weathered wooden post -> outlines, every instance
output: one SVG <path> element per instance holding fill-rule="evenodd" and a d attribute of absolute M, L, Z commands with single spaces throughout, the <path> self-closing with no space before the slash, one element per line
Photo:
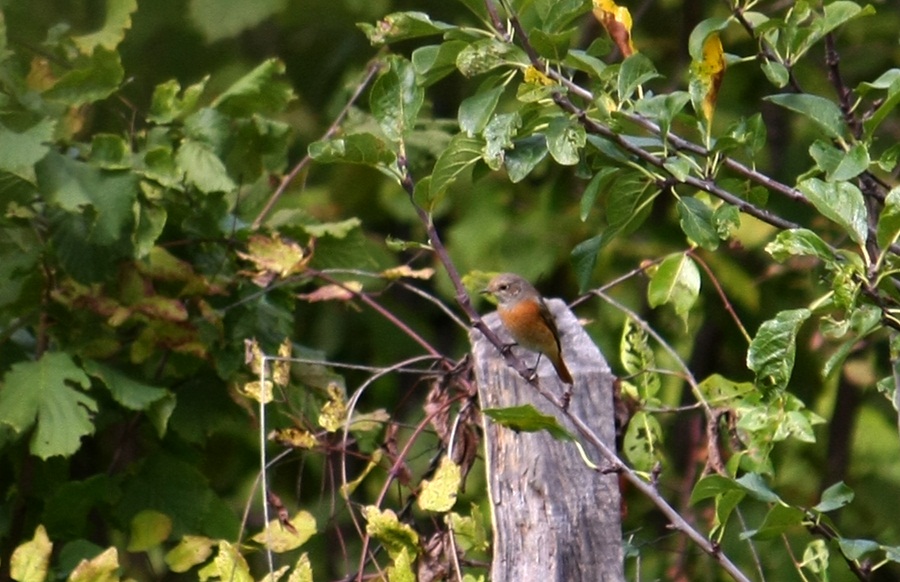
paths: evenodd
<path fill-rule="evenodd" d="M 624 579 L 620 515 L 620 496 L 616 475 L 596 472 L 587 467 L 573 444 L 555 440 L 546 433 L 519 433 L 494 423 L 485 417 L 486 461 L 493 514 L 494 552 L 491 574 L 492 582 L 536 580 L 574 582 L 620 581 Z M 615 446 L 612 388 L 613 376 L 605 359 L 562 300 L 552 299 L 546 302 L 557 321 L 565 360 L 575 380 L 569 410 L 588 424 L 612 450 Z M 507 407 L 531 404 L 543 413 L 555 416 L 573 434 L 579 434 L 563 415 L 510 367 L 496 348 L 476 329 L 471 334 L 481 407 Z M 547 358 L 541 358 L 538 374 L 541 385 L 561 395 L 563 388 Z M 503 341 L 512 342 L 495 312 L 484 317 L 485 322 Z M 536 355 L 514 346 L 513 351 L 531 365 Z M 602 466 L 602 459 L 588 448 L 589 454 Z"/>

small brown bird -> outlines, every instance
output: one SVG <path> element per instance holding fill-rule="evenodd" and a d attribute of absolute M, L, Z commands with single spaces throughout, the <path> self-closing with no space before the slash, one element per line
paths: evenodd
<path fill-rule="evenodd" d="M 573 379 L 563 360 L 559 334 L 554 318 L 541 295 L 526 279 L 511 273 L 506 273 L 495 276 L 481 293 L 493 295 L 498 301 L 498 314 L 503 325 L 518 344 L 539 354 L 538 364 L 542 353 L 548 357 L 561 381 L 567 384 L 573 384 Z"/>

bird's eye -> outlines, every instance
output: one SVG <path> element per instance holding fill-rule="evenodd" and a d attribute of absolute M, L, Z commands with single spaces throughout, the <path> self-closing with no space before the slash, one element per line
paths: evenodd
<path fill-rule="evenodd" d="M 508 288 L 508 284 L 501 284 L 499 287 L 500 290 L 502 291 L 506 291 Z"/>

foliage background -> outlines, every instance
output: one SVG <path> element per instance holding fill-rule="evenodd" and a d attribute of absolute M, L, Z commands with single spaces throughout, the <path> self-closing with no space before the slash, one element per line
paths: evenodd
<path fill-rule="evenodd" d="M 294 355 L 382 367 L 422 354 L 422 347 L 359 299 L 315 302 L 299 297 L 330 282 L 312 273 L 364 283 L 366 292 L 449 359 L 467 352 L 466 332 L 437 307 L 399 284 L 362 276 L 407 262 L 416 268 L 439 266 L 430 254 L 392 248 L 387 238 L 425 242 L 426 233 L 400 184 L 367 165 L 310 164 L 293 180 L 259 230 L 253 224 L 285 175 L 327 131 L 385 49 L 372 46 L 356 22 L 374 23 L 395 10 L 425 10 L 434 20 L 476 26 L 480 3 L 287 0 L 248 2 L 217 0 L 22 2 L 3 2 L 4 17 L 0 261 L 0 484 L 0 577 L 9 577 L 10 555 L 43 524 L 54 544 L 53 573 L 66 576 L 80 560 L 117 545 L 123 573 L 139 578 L 172 577 L 163 556 L 188 533 L 236 541 L 258 471 L 257 412 L 239 387 L 254 378 L 244 364 L 244 339 L 255 338 L 272 354 L 286 336 L 294 340 Z M 434 210 L 434 221 L 459 271 L 514 271 L 534 280 L 547 295 L 571 297 L 630 273 L 609 295 L 639 313 L 672 343 L 698 380 L 717 373 L 740 382 L 754 380 L 745 362 L 747 345 L 707 275 L 686 323 L 668 307 L 650 309 L 641 264 L 689 249 L 673 196 L 658 196 L 641 228 L 608 243 L 588 273 L 571 258 L 572 250 L 607 225 L 603 204 L 581 206 L 594 168 L 545 162 L 517 184 L 483 169 L 454 183 Z M 808 323 L 798 335 L 796 363 L 789 390 L 826 422 L 814 426 L 815 443 L 788 439 L 773 448 L 769 485 L 794 507 L 812 507 L 828 487 L 842 480 L 855 491 L 854 501 L 832 516 L 843 538 L 875 540 L 886 548 L 900 547 L 900 507 L 888 500 L 900 485 L 896 410 L 874 384 L 892 371 L 886 331 L 859 339 L 839 373 L 823 379 L 821 368 L 839 344 Z M 832 288 L 832 273 L 810 256 L 777 263 L 764 251 L 777 229 L 747 218 L 716 251 L 697 249 L 750 334 L 781 310 L 807 306 Z M 340 444 L 325 437 L 316 453 L 288 455 L 271 473 L 284 505 L 314 513 L 321 531 L 305 544 L 317 579 L 334 579 L 354 570 L 361 545 L 345 510 L 333 511 Z M 762 173 L 791 186 L 813 166 L 808 151 L 817 126 L 761 98 L 775 90 L 753 61 L 730 64 L 719 94 L 712 134 L 760 112 L 768 133 L 754 163 Z M 672 1 L 632 4 L 635 42 L 662 75 L 651 84 L 657 94 L 687 87 L 689 34 L 705 18 L 728 15 L 728 5 Z M 648 500 L 626 489 L 629 575 L 643 580 L 678 574 L 716 580 L 722 573 L 665 525 Z M 665 436 L 660 492 L 704 530 L 712 521 L 709 507 L 688 503 L 703 464 L 703 420 L 697 410 L 657 414 Z M 900 61 L 900 9 L 891 2 L 874 2 L 877 16 L 851 20 L 837 35 L 843 76 L 850 87 L 873 80 Z M 456 73 L 427 88 L 409 169 L 424 178 L 455 132 L 460 103 L 483 88 L 481 79 Z M 317 416 L 332 380 L 351 391 L 369 378 L 369 372 L 305 365 L 294 366 L 293 389 L 278 401 L 273 427 Z M 362 411 L 386 410 L 405 436 L 421 421 L 426 385 L 413 375 L 390 374 L 373 383 L 360 404 Z M 623 311 L 595 298 L 577 306 L 589 332 L 618 372 L 628 375 L 619 360 Z M 254 234 L 275 232 L 299 244 L 274 250 L 296 254 L 316 239 L 310 261 L 287 265 L 266 293 L 250 279 L 270 275 L 252 246 Z M 753 542 L 765 572 L 795 571 L 787 544 L 798 562 L 813 536 L 794 523 L 785 535 Z M 767 208 L 843 245 L 847 236 L 810 207 L 770 193 Z M 750 573 L 755 561 L 739 533 L 759 526 L 772 504 L 751 501 L 724 539 L 728 553 Z M 791 69 L 804 90 L 834 99 L 821 43 Z M 157 543 L 135 544 L 134 517 L 149 508 L 171 519 Z M 617 58 L 601 26 L 586 10 L 574 23 L 572 45 L 585 48 L 598 39 Z M 666 409 L 693 402 L 681 378 L 664 374 L 656 404 Z M 441 443 L 429 434 L 408 457 L 411 474 L 423 476 Z M 721 33 L 727 53 L 754 56 L 759 43 L 733 25 Z M 893 111 L 872 144 L 871 159 L 888 158 L 900 128 Z M 343 124 L 348 133 L 370 126 L 367 88 Z M 439 267 L 434 279 L 412 283 L 452 304 L 452 284 Z M 485 505 L 483 478 L 476 469 L 458 506 Z M 380 482 L 365 482 L 356 501 L 369 504 L 379 495 Z M 406 57 L 428 41 L 410 38 L 390 47 Z M 852 576 L 835 550 L 831 580 Z M 761 1 L 758 11 L 784 15 L 787 4 Z M 166 100 L 156 87 L 175 79 L 178 95 Z M 246 533 L 258 532 L 263 520 L 255 504 Z M 360 447 L 371 454 L 386 437 L 378 432 Z M 658 368 L 678 367 L 657 349 Z M 415 515 L 425 529 L 439 529 L 427 515 Z M 529 3 L 513 3 L 526 18 L 536 9 Z M 249 552 L 255 571 L 263 572 L 261 554 Z M 887 565 L 879 575 L 897 576 L 896 565 Z M 393 491 L 390 499 L 400 506 L 406 493 Z M 893 165 L 882 179 L 897 181 Z"/>

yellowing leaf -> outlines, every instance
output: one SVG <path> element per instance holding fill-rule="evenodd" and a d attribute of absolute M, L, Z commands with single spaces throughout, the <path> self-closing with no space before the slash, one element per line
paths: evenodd
<path fill-rule="evenodd" d="M 293 427 L 286 427 L 288 428 L 273 430 L 268 436 L 269 440 L 276 442 L 284 446 L 302 449 L 311 449 L 318 445 L 318 441 L 314 435 L 308 431 L 303 430 Z"/>
<path fill-rule="evenodd" d="M 725 70 L 724 50 L 718 32 L 713 32 L 707 36 L 703 44 L 702 60 L 692 62 L 691 69 L 690 94 L 695 109 L 702 113 L 708 127 L 712 122 L 719 90 Z"/>
<path fill-rule="evenodd" d="M 265 545 L 274 552 L 280 553 L 296 549 L 306 542 L 310 537 L 316 533 L 316 521 L 313 515 L 306 511 L 300 511 L 290 520 L 290 524 L 295 528 L 295 532 L 290 531 L 276 519 L 269 522 L 267 529 L 253 536 L 253 541 Z"/>
<path fill-rule="evenodd" d="M 293 570 L 288 578 L 287 582 L 313 582 L 313 575 L 310 561 L 307 553 L 303 553 L 299 558 L 296 563 Z"/>
<path fill-rule="evenodd" d="M 383 448 L 379 448 L 374 450 L 367 466 L 357 478 L 349 482 L 341 488 L 341 494 L 346 500 L 352 494 L 359 485 L 378 464 L 383 456 Z"/>
<path fill-rule="evenodd" d="M 327 390 L 329 397 L 329 401 L 324 404 L 318 419 L 319 425 L 329 432 L 334 432 L 341 429 L 347 417 L 347 410 L 342 389 L 336 384 L 333 383 L 328 386 Z"/>
<path fill-rule="evenodd" d="M 367 522 L 366 530 L 368 534 L 381 541 L 391 557 L 395 559 L 405 549 L 410 552 L 413 557 L 417 555 L 419 544 L 418 534 L 407 524 L 400 523 L 395 513 L 389 509 L 382 511 L 374 506 L 368 506 L 363 509 L 363 514 Z"/>
<path fill-rule="evenodd" d="M 264 404 L 270 403 L 273 399 L 273 389 L 274 385 L 271 381 L 267 380 L 262 384 L 258 381 L 251 381 L 239 387 L 239 392 L 245 396 L 246 396 Z"/>
<path fill-rule="evenodd" d="M 160 512 L 148 509 L 140 512 L 131 519 L 131 526 L 130 541 L 126 549 L 130 552 L 143 552 L 157 546 L 168 538 L 172 530 L 172 521 L 170 517 Z"/>
<path fill-rule="evenodd" d="M 354 297 L 355 293 L 359 293 L 363 288 L 362 284 L 356 281 L 349 281 L 341 285 L 333 284 L 326 285 L 313 292 L 306 294 L 298 294 L 297 297 L 310 302 L 327 301 L 331 300 L 348 301 Z"/>
<path fill-rule="evenodd" d="M 555 84 L 553 80 L 545 74 L 533 66 L 529 66 L 524 73 L 524 80 L 526 83 L 548 86 Z"/>
<path fill-rule="evenodd" d="M 68 579 L 69 582 L 119 582 L 118 570 L 119 566 L 117 551 L 115 547 L 111 547 L 90 560 L 82 560 L 71 573 Z"/>
<path fill-rule="evenodd" d="M 38 525 L 34 536 L 31 540 L 20 545 L 15 549 L 10 559 L 10 577 L 15 580 L 23 582 L 28 581 L 42 581 L 46 579 L 53 545 L 49 538 L 43 525 Z"/>
<path fill-rule="evenodd" d="M 283 387 L 288 385 L 290 378 L 290 368 L 291 362 L 286 358 L 290 358 L 292 350 L 292 342 L 290 338 L 285 338 L 278 350 L 278 355 L 281 359 L 273 362 L 273 380 L 276 385 Z"/>
<path fill-rule="evenodd" d="M 251 276 L 254 283 L 261 287 L 265 287 L 278 278 L 285 278 L 304 271 L 311 257 L 299 244 L 294 241 L 284 240 L 278 233 L 271 236 L 259 235 L 252 235 L 248 241 L 247 252 L 237 251 L 238 256 L 253 263 L 257 270 L 253 272 L 241 272 Z"/>
<path fill-rule="evenodd" d="M 423 482 L 421 491 L 418 501 L 419 506 L 424 510 L 438 512 L 445 512 L 450 510 L 455 503 L 461 480 L 461 468 L 445 455 L 442 459 L 433 479 Z"/>
<path fill-rule="evenodd" d="M 244 339 L 245 349 L 245 364 L 249 366 L 251 370 L 255 375 L 260 375 L 262 368 L 262 360 L 263 356 L 262 351 L 256 339 Z"/>
<path fill-rule="evenodd" d="M 382 271 L 381 276 L 386 279 L 390 280 L 394 280 L 402 278 L 412 278 L 426 280 L 430 279 L 434 274 L 434 269 L 430 268 L 426 268 L 414 270 L 407 265 L 404 265 Z"/>
<path fill-rule="evenodd" d="M 593 0 L 593 12 L 596 18 L 606 30 L 610 37 L 615 42 L 624 59 L 636 52 L 631 36 L 632 20 L 629 10 L 625 7 L 618 6 L 613 0 Z"/>
<path fill-rule="evenodd" d="M 383 409 L 379 409 L 369 413 L 359 414 L 355 414 L 352 418 L 349 427 L 350 432 L 368 432 L 381 429 L 390 419 L 390 415 Z"/>
<path fill-rule="evenodd" d="M 253 578 L 249 571 L 249 567 L 245 559 L 236 546 L 226 541 L 220 541 L 217 555 L 213 561 L 208 565 L 200 570 L 198 574 L 201 581 L 211 578 L 216 578 L 233 582 L 253 582 Z"/>
<path fill-rule="evenodd" d="M 210 538 L 199 536 L 185 535 L 180 541 L 178 545 L 167 553 L 165 557 L 165 562 L 173 572 L 185 572 L 196 565 L 205 561 L 212 553 L 212 548 L 216 542 Z"/>

